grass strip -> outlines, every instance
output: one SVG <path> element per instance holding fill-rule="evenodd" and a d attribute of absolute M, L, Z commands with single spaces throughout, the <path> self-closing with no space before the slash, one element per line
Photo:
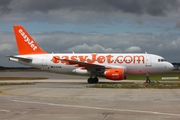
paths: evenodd
<path fill-rule="evenodd" d="M 22 82 L 18 83 L 14 82 L 2 82 L 4 83 L 0 83 L 0 86 L 9 85 L 35 85 L 35 83 L 29 82 Z M 0 91 L 1 94 L 3 92 L 1 91 Z"/>
<path fill-rule="evenodd" d="M 162 77 L 179 77 L 179 79 L 175 80 L 177 81 L 180 80 L 180 76 L 180 71 L 173 71 L 169 72 L 163 73 L 154 74 L 150 74 L 150 76 L 149 76 L 151 80 L 162 80 Z M 127 74 L 127 79 L 132 80 L 145 80 L 146 79 L 146 75 L 142 74 Z"/>
<path fill-rule="evenodd" d="M 144 84 L 133 84 L 131 83 L 127 84 L 129 83 L 121 84 L 117 84 L 109 83 L 107 84 L 98 84 L 87 86 L 85 87 L 90 88 L 106 88 L 121 89 L 144 89 L 148 88 L 161 89 L 179 89 L 180 87 L 180 83 L 161 83 L 157 84 L 159 83 Z"/>
<path fill-rule="evenodd" d="M 41 77 L 0 77 L 0 80 L 42 80 L 47 79 L 49 78 Z"/>

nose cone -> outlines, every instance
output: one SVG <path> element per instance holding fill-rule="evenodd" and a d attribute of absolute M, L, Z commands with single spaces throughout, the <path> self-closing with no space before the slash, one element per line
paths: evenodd
<path fill-rule="evenodd" d="M 168 71 L 172 71 L 174 68 L 174 67 L 171 63 L 167 62 L 166 67 Z"/>

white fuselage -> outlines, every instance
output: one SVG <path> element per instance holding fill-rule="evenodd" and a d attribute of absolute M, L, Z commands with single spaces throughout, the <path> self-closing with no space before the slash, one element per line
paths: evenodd
<path fill-rule="evenodd" d="M 110 54 L 112 53 L 106 54 L 101 54 L 96 53 L 92 54 L 44 54 L 24 55 L 15 55 L 18 57 L 32 59 L 32 61 L 30 62 L 26 62 L 19 60 L 21 59 L 10 58 L 11 61 L 14 61 L 25 65 L 34 67 L 46 70 L 48 70 L 61 73 L 73 73 L 75 69 L 79 69 L 78 68 L 75 64 L 66 64 L 68 63 L 61 60 L 62 59 L 66 59 L 70 60 L 79 61 L 91 64 L 100 65 L 104 66 L 106 68 L 123 68 L 125 71 L 125 73 L 132 74 L 145 74 L 158 73 L 165 72 L 169 71 L 173 69 L 173 65 L 170 63 L 164 60 L 164 58 L 160 56 L 152 54 Z M 54 59 L 54 57 L 60 58 L 58 59 Z"/>

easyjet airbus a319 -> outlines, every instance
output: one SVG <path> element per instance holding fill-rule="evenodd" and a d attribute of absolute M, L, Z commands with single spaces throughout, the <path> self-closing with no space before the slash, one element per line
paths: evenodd
<path fill-rule="evenodd" d="M 19 55 L 8 56 L 10 61 L 12 61 L 29 66 L 30 66 L 41 69 L 62 73 L 89 74 L 88 83 L 98 83 L 98 76 L 103 76 L 107 79 L 112 80 L 121 80 L 126 79 L 126 74 L 145 74 L 146 76 L 146 82 L 150 83 L 149 74 L 165 72 L 171 71 L 173 69 L 173 65 L 165 60 L 163 57 L 157 55 L 144 53 L 145 54 L 126 54 L 118 53 L 114 54 L 110 53 L 102 54 L 96 53 L 88 54 L 90 53 L 84 54 L 86 53 L 80 54 L 73 53 L 69 54 L 65 53 L 66 54 L 53 54 L 55 53 L 50 54 L 42 50 L 38 45 L 26 31 L 22 26 L 15 25 L 17 26 L 14 26 L 14 31 L 17 45 L 18 49 Z"/>

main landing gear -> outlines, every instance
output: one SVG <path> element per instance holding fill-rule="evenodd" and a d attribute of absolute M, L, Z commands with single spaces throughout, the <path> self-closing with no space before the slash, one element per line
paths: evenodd
<path fill-rule="evenodd" d="M 146 83 L 151 83 L 151 81 L 149 77 L 149 74 L 146 74 Z"/>
<path fill-rule="evenodd" d="M 94 77 L 87 78 L 89 79 L 87 80 L 89 84 L 98 83 L 99 79 L 98 81 L 97 75 L 96 77 L 92 78 Z"/>

